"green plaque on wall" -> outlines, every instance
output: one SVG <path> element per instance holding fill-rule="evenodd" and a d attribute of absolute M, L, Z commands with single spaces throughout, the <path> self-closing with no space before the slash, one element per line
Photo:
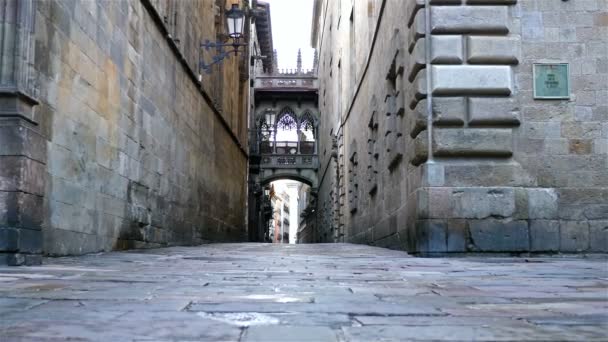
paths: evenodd
<path fill-rule="evenodd" d="M 534 91 L 534 99 L 570 99 L 569 66 L 567 63 L 557 63 L 551 64 L 539 63 L 533 65 Z"/>

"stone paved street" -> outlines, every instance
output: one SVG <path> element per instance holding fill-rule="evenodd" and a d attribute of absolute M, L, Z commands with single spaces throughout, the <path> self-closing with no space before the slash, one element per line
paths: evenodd
<path fill-rule="evenodd" d="M 608 265 L 605 258 L 432 258 L 415 258 L 401 252 L 359 245 L 339 244 L 306 245 L 214 244 L 200 247 L 183 247 L 47 259 L 41 267 L 0 267 L 0 341 L 61 341 L 68 340 L 123 341 L 266 341 L 507 340 L 537 340 L 608 341 Z"/>

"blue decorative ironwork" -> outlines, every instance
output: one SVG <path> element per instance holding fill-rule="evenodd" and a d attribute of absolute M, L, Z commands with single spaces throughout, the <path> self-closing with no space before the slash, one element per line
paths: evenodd
<path fill-rule="evenodd" d="M 315 120 L 314 117 L 310 111 L 306 111 L 302 116 L 300 119 L 300 130 L 305 131 L 314 131 L 314 124 Z"/>
<path fill-rule="evenodd" d="M 297 122 L 292 114 L 284 114 L 279 120 L 277 123 L 277 129 L 286 131 L 289 130 L 293 130 L 297 128 Z"/>
<path fill-rule="evenodd" d="M 221 63 L 224 59 L 229 58 L 233 52 L 235 56 L 238 55 L 240 45 L 241 46 L 247 46 L 247 43 L 238 43 L 238 41 L 231 43 L 212 42 L 206 39 L 205 42 L 201 43 L 200 47 L 205 49 L 205 51 L 209 51 L 211 49 L 216 49 L 217 53 L 216 55 L 212 57 L 213 61 L 207 64 L 203 59 L 201 53 L 201 57 L 199 61 L 199 68 L 203 70 L 208 74 L 212 73 L 211 72 L 211 68 L 213 65 Z M 225 50 L 226 47 L 233 47 L 229 50 Z"/>
<path fill-rule="evenodd" d="M 293 110 L 289 107 L 284 107 L 281 111 L 277 119 L 276 128 L 282 130 L 292 130 L 297 129 L 297 125 L 298 127 L 296 116 Z"/>

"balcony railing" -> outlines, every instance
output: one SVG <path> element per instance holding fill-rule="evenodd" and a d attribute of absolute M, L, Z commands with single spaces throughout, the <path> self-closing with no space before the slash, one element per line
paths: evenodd
<path fill-rule="evenodd" d="M 254 86 L 259 89 L 260 88 L 299 88 L 318 89 L 318 82 L 317 78 L 313 75 L 276 75 L 274 76 L 260 76 L 256 77 Z"/>
<path fill-rule="evenodd" d="M 271 168 L 296 168 L 317 169 L 319 164 L 317 155 L 303 155 L 281 154 L 269 154 L 267 155 L 262 155 L 260 162 L 260 167 Z"/>
<path fill-rule="evenodd" d="M 302 141 L 298 142 L 294 141 L 279 141 L 275 142 L 271 141 L 262 141 L 259 145 L 259 150 L 261 155 L 270 154 L 288 154 L 292 155 L 305 154 L 315 154 L 315 141 Z"/>

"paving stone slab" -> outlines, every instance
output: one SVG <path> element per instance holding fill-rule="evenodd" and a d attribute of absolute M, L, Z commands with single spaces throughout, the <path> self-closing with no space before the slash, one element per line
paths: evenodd
<path fill-rule="evenodd" d="M 101 341 L 347 341 L 462 340 L 531 340 L 608 341 L 608 270 L 606 257 L 488 258 L 414 258 L 402 252 L 360 245 L 334 244 L 284 246 L 265 244 L 215 244 L 196 247 L 183 247 L 97 254 L 78 257 L 45 258 L 43 266 L 13 268 L 0 266 L 0 341 L 63 341 L 68 340 Z"/>
<path fill-rule="evenodd" d="M 338 340 L 337 332 L 327 327 L 321 326 L 307 326 L 303 327 L 299 326 L 284 326 L 270 327 L 257 326 L 248 328 L 244 335 L 243 341 L 248 342 L 266 342 L 270 341 L 299 342 L 303 342 L 307 341 L 314 342 L 337 342 Z"/>

